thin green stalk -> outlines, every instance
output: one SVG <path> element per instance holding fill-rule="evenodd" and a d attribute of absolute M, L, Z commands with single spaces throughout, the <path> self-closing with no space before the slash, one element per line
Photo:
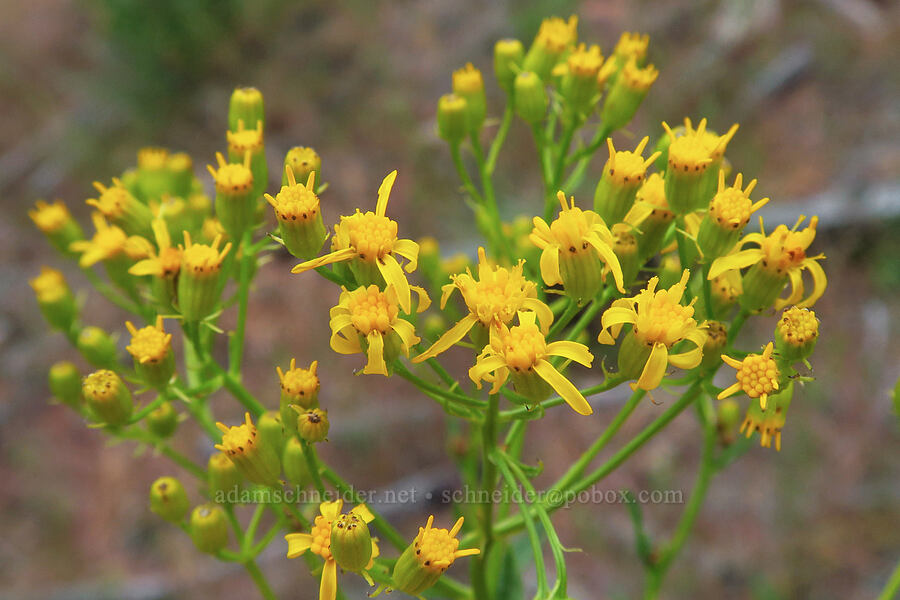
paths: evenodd
<path fill-rule="evenodd" d="M 242 554 L 246 555 L 249 553 L 254 541 L 259 523 L 267 505 L 264 504 L 257 504 L 251 517 L 249 524 L 243 535 L 241 543 L 241 550 Z"/>
<path fill-rule="evenodd" d="M 141 306 L 130 299 L 126 298 L 105 282 L 94 272 L 92 268 L 83 268 L 82 272 L 88 280 L 99 293 L 110 302 L 115 305 L 130 313 L 144 317 L 145 315 Z"/>
<path fill-rule="evenodd" d="M 244 566 L 256 585 L 261 595 L 264 600 L 277 600 L 277 598 L 270 586 L 265 576 L 252 558 L 244 562 Z"/>
<path fill-rule="evenodd" d="M 483 204 L 483 200 L 481 195 L 478 191 L 469 175 L 467 170 L 462 160 L 460 149 L 460 143 L 450 143 L 450 150 L 452 159 L 458 175 L 464 187 L 471 197 L 479 204 Z"/>
<path fill-rule="evenodd" d="M 240 377 L 249 298 L 249 292 L 252 266 L 256 259 L 255 250 L 251 250 L 251 244 L 252 232 L 248 229 L 243 236 L 241 247 L 243 251 L 240 262 L 239 269 L 238 294 L 238 314 L 236 326 L 229 343 L 229 367 L 228 372 L 239 379 Z"/>
<path fill-rule="evenodd" d="M 742 308 L 736 316 L 728 328 L 727 339 L 727 346 L 730 350 L 738 334 L 750 315 L 751 314 Z"/>
<path fill-rule="evenodd" d="M 573 154 L 573 159 L 577 160 L 577 164 L 566 180 L 563 187 L 570 194 L 574 192 L 580 184 L 583 178 L 587 167 L 593 154 L 612 132 L 605 125 L 601 125 L 598 129 L 590 144 L 578 152 Z"/>
<path fill-rule="evenodd" d="M 535 409 L 542 410 L 560 405 L 565 402 L 562 397 L 556 396 L 531 407 L 521 406 L 500 412 L 497 419 L 501 422 L 526 418 L 533 413 Z M 622 379 L 615 377 L 609 377 L 602 383 L 579 390 L 585 398 L 606 391 L 615 387 L 622 383 Z M 502 393 L 520 404 L 528 399 L 513 392 L 504 389 Z"/>
<path fill-rule="evenodd" d="M 207 477 L 206 470 L 201 467 L 185 456 L 172 448 L 167 444 L 161 444 L 156 447 L 159 452 L 170 460 L 190 473 L 202 481 L 206 481 Z"/>
<path fill-rule="evenodd" d="M 304 457 L 315 487 L 320 497 L 320 501 L 325 502 L 326 490 L 321 476 L 322 466 L 319 460 L 316 452 L 313 446 L 305 440 L 301 440 L 301 446 Z"/>
<path fill-rule="evenodd" d="M 891 600 L 897 597 L 898 593 L 900 593 L 900 561 L 892 573 L 882 592 L 878 597 L 877 600 Z"/>
<path fill-rule="evenodd" d="M 487 163 L 485 169 L 488 175 L 492 175 L 495 169 L 498 156 L 510 128 L 514 114 L 514 95 L 508 95 L 507 105 L 504 111 L 502 119 L 496 135 L 490 147 L 488 154 Z"/>
<path fill-rule="evenodd" d="M 267 410 L 241 383 L 233 374 L 225 372 L 216 362 L 212 361 L 209 364 L 215 372 L 223 376 L 223 385 L 232 395 L 238 401 L 251 413 L 254 418 L 257 418 Z"/>
<path fill-rule="evenodd" d="M 398 360 L 395 364 L 395 372 L 402 377 L 421 389 L 455 402 L 468 406 L 480 408 L 484 408 L 487 404 L 485 401 L 473 398 L 460 392 L 454 392 L 443 389 L 426 381 L 414 374 L 401 363 Z"/>
<path fill-rule="evenodd" d="M 175 396 L 182 401 L 190 414 L 197 421 L 207 434 L 211 440 L 218 441 L 221 439 L 221 433 L 217 428 L 205 409 L 202 405 L 202 401 L 198 398 L 192 398 L 185 393 L 176 382 L 169 384 L 167 389 Z"/>
<path fill-rule="evenodd" d="M 574 318 L 580 309 L 576 302 L 575 302 L 570 299 L 568 304 L 564 312 L 552 325 L 547 336 L 547 339 L 554 339 L 557 334 Z"/>
<path fill-rule="evenodd" d="M 551 192 L 552 160 L 546 140 L 551 138 L 545 136 L 545 132 L 543 132 L 537 124 L 532 126 L 532 135 L 538 156 L 541 169 L 542 180 L 544 183 L 544 197 L 548 196 Z"/>
<path fill-rule="evenodd" d="M 145 406 L 131 417 L 128 424 L 134 424 L 139 422 L 165 402 L 166 398 L 164 394 L 159 394 L 156 399 Z"/>
<path fill-rule="evenodd" d="M 702 265 L 702 290 L 704 302 L 706 309 L 706 316 L 710 321 L 715 319 L 714 309 L 712 301 L 711 284 L 708 277 L 710 268 L 710 265 L 708 261 L 704 261 Z"/>
<path fill-rule="evenodd" d="M 490 394 L 489 399 L 489 405 L 485 421 L 481 430 L 482 452 L 482 474 L 481 489 L 482 495 L 480 509 L 480 521 L 479 526 L 481 541 L 481 556 L 472 562 L 472 580 L 477 598 L 484 599 L 489 598 L 488 592 L 486 567 L 489 554 L 492 548 L 494 537 L 493 524 L 494 508 L 492 498 L 496 487 L 497 473 L 496 464 L 491 459 L 492 452 L 496 451 L 497 431 L 497 419 L 499 403 L 499 394 Z"/>
<path fill-rule="evenodd" d="M 478 137 L 473 133 L 470 140 L 481 178 L 484 204 L 490 218 L 496 243 L 496 251 L 511 260 L 515 257 L 503 229 L 503 225 L 497 202 L 495 197 L 491 172 L 487 168 L 487 163 Z"/>

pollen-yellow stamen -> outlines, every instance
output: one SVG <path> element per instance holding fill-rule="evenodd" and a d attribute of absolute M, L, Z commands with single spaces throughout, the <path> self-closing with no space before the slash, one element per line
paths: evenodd
<path fill-rule="evenodd" d="M 535 364 L 547 355 L 547 346 L 545 336 L 534 323 L 527 323 L 514 326 L 502 337 L 500 350 L 505 360 L 506 364 L 516 372 L 532 370 Z"/>
<path fill-rule="evenodd" d="M 458 557 L 468 554 L 476 554 L 478 550 L 458 551 L 459 541 L 456 537 L 464 519 L 460 518 L 451 530 L 440 528 L 432 528 L 433 516 L 430 516 L 424 528 L 420 528 L 414 542 L 417 560 L 422 567 L 434 573 L 443 573 Z"/>
<path fill-rule="evenodd" d="M 40 230 L 45 233 L 53 233 L 57 231 L 72 219 L 71 215 L 66 205 L 61 201 L 57 201 L 49 203 L 39 200 L 35 204 L 35 209 L 29 211 L 29 216 Z"/>
<path fill-rule="evenodd" d="M 354 215 L 342 218 L 339 226 L 341 234 L 347 234 L 350 248 L 354 249 L 361 260 L 373 262 L 391 253 L 397 240 L 398 226 L 396 222 L 385 216 L 370 212 L 363 213 L 357 210 Z"/>
<path fill-rule="evenodd" d="M 686 173 L 701 173 L 705 171 L 709 164 L 722 158 L 726 149 L 727 145 L 738 129 L 738 125 L 734 124 L 726 134 L 719 136 L 706 130 L 707 123 L 706 119 L 702 119 L 695 130 L 692 125 L 690 119 L 685 119 L 685 132 L 678 138 L 667 123 L 662 123 L 671 141 L 669 148 L 668 163 L 670 170 Z"/>
<path fill-rule="evenodd" d="M 333 520 L 321 515 L 317 515 L 310 532 L 312 539 L 309 547 L 310 551 L 326 560 L 330 560 L 332 556 L 330 548 L 331 544 L 330 539 Z"/>
<path fill-rule="evenodd" d="M 660 342 L 670 347 L 676 342 L 685 338 L 685 332 L 696 327 L 696 322 L 693 317 L 694 313 L 693 301 L 687 306 L 680 304 L 680 296 L 687 278 L 685 270 L 677 293 L 673 295 L 671 290 L 664 289 L 656 291 L 649 300 L 639 304 L 633 332 L 636 338 L 648 344 Z"/>
<path fill-rule="evenodd" d="M 288 185 L 282 187 L 275 198 L 266 193 L 265 198 L 274 209 L 276 216 L 280 221 L 301 224 L 312 221 L 318 213 L 320 208 L 320 200 L 311 188 L 315 179 L 315 175 L 311 173 L 306 185 L 298 184 L 294 178 L 293 169 L 288 165 L 285 169 L 288 180 Z"/>
<path fill-rule="evenodd" d="M 779 337 L 790 345 L 800 346 L 814 339 L 818 336 L 818 329 L 819 323 L 813 311 L 805 308 L 792 307 L 792 308 L 785 310 L 781 318 L 776 325 L 776 331 Z"/>
<path fill-rule="evenodd" d="M 168 355 L 171 345 L 172 334 L 167 334 L 163 328 L 163 316 L 158 316 L 155 325 L 151 325 L 138 329 L 130 322 L 126 322 L 126 326 L 132 336 L 130 344 L 126 348 L 131 355 L 141 364 L 152 364 L 161 362 Z"/>
<path fill-rule="evenodd" d="M 245 421 L 242 425 L 228 427 L 221 423 L 215 425 L 222 431 L 223 435 L 221 444 L 217 444 L 215 447 L 230 457 L 240 456 L 249 452 L 253 449 L 254 445 L 258 443 L 258 431 L 251 419 L 249 413 L 245 413 Z"/>
<path fill-rule="evenodd" d="M 398 319 L 399 309 L 396 301 L 391 302 L 385 293 L 373 284 L 364 289 L 359 289 L 351 293 L 348 302 L 348 306 L 352 323 L 355 329 L 364 336 L 374 331 L 386 334 L 391 331 L 391 325 Z"/>
<path fill-rule="evenodd" d="M 725 355 L 721 355 L 724 362 L 736 369 L 736 383 L 719 394 L 719 400 L 738 391 L 742 391 L 752 398 L 760 398 L 760 407 L 765 410 L 767 396 L 780 388 L 778 382 L 780 375 L 776 362 L 772 357 L 774 345 L 770 342 L 761 354 L 752 354 L 739 361 Z"/>
<path fill-rule="evenodd" d="M 524 277 L 523 272 L 524 267 L 522 262 L 510 268 L 495 266 L 489 264 L 483 248 L 479 248 L 479 278 L 475 279 L 469 272 L 451 276 L 452 285 L 459 289 L 470 312 L 477 317 L 483 325 L 488 326 L 494 323 L 509 323 L 524 306 L 527 299 L 537 297 L 535 284 Z"/>

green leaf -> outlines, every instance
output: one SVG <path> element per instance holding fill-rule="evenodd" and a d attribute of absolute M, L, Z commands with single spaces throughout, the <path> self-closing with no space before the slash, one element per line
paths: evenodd
<path fill-rule="evenodd" d="M 494 543 L 490 551 L 487 561 L 488 588 L 490 592 L 490 597 L 497 600 L 521 600 L 524 596 L 524 589 L 514 550 L 510 545 L 504 542 Z"/>

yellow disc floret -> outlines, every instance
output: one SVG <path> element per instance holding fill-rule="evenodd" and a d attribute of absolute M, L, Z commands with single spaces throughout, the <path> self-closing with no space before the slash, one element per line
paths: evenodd
<path fill-rule="evenodd" d="M 818 335 L 819 322 L 813 311 L 805 308 L 799 308 L 795 306 L 785 310 L 781 318 L 776 325 L 776 333 L 787 343 L 792 345 L 801 346 L 812 340 L 816 339 Z"/>
<path fill-rule="evenodd" d="M 274 198 L 268 194 L 264 196 L 274 209 L 276 216 L 280 221 L 291 222 L 310 222 L 318 215 L 320 208 L 320 199 L 309 187 L 294 182 L 282 188 Z M 293 181 L 293 171 L 289 170 L 289 178 Z M 315 178 L 311 173 L 310 177 Z"/>
<path fill-rule="evenodd" d="M 213 168 L 210 164 L 206 166 L 215 181 L 216 191 L 223 194 L 232 195 L 237 195 L 249 193 L 254 185 L 253 176 L 250 166 L 251 153 L 246 150 L 243 163 L 227 163 L 221 152 L 216 154 L 218 169 Z"/>
<path fill-rule="evenodd" d="M 690 119 L 686 118 L 684 134 L 678 137 L 667 124 L 663 124 L 671 143 L 669 147 L 668 162 L 669 169 L 686 173 L 692 172 L 701 173 L 706 170 L 709 164 L 722 158 L 729 142 L 737 131 L 738 125 L 734 124 L 726 134 L 720 136 L 706 130 L 707 120 L 703 118 L 695 130 L 692 125 Z"/>
<path fill-rule="evenodd" d="M 396 302 L 390 302 L 386 294 L 373 284 L 366 288 L 362 288 L 350 293 L 348 305 L 353 326 L 364 336 L 374 331 L 384 334 L 390 331 L 391 326 L 396 320 L 399 314 L 399 308 Z"/>
<path fill-rule="evenodd" d="M 646 92 L 658 78 L 659 72 L 653 65 L 648 65 L 644 67 L 639 67 L 635 58 L 631 57 L 627 61 L 623 67 L 619 77 L 622 82 L 629 88 L 636 91 Z"/>
<path fill-rule="evenodd" d="M 137 329 L 130 321 L 125 324 L 132 336 L 130 344 L 126 348 L 131 355 L 141 364 L 158 363 L 164 360 L 170 351 L 172 334 L 167 334 L 163 328 L 163 316 L 157 316 L 156 324 Z"/>
<path fill-rule="evenodd" d="M 29 215 L 35 224 L 42 232 L 47 234 L 56 232 L 73 219 L 66 205 L 61 201 L 56 201 L 50 204 L 39 199 L 35 204 L 35 209 L 29 211 Z"/>
<path fill-rule="evenodd" d="M 600 48 L 596 45 L 592 45 L 588 48 L 583 42 L 570 54 L 566 62 L 570 74 L 580 78 L 595 78 L 603 64 L 603 57 Z"/>
<path fill-rule="evenodd" d="M 342 217 L 337 235 L 346 238 L 351 249 L 355 251 L 359 259 L 372 263 L 390 254 L 397 239 L 398 227 L 397 223 L 384 215 L 379 215 L 369 211 L 364 213 L 357 210 L 355 214 L 348 217 Z"/>
<path fill-rule="evenodd" d="M 41 303 L 51 303 L 56 301 L 69 294 L 69 288 L 63 275 L 60 271 L 47 266 L 42 266 L 40 274 L 29 282 L 35 293 L 38 301 Z"/>
<path fill-rule="evenodd" d="M 752 398 L 760 398 L 760 407 L 765 410 L 768 395 L 779 389 L 779 383 L 780 373 L 776 363 L 772 356 L 774 345 L 770 342 L 765 348 L 762 354 L 751 354 L 740 361 L 722 354 L 723 362 L 736 369 L 736 382 L 721 392 L 717 397 L 721 399 L 742 391 Z"/>
<path fill-rule="evenodd" d="M 739 230 L 747 225 L 753 212 L 757 210 L 767 203 L 769 199 L 765 198 L 755 203 L 751 201 L 749 197 L 757 182 L 755 179 L 748 183 L 746 188 L 742 190 L 742 174 L 736 175 L 733 185 L 729 187 L 725 186 L 725 171 L 720 169 L 719 174 L 718 189 L 709 206 L 709 215 L 720 227 L 733 230 Z"/>
<path fill-rule="evenodd" d="M 649 136 L 645 136 L 634 151 L 616 151 L 611 138 L 607 138 L 609 153 L 609 158 L 606 164 L 605 169 L 613 183 L 620 185 L 636 185 L 643 180 L 646 170 L 656 159 L 660 153 L 656 151 L 645 160 L 641 155 L 649 141 Z"/>
<path fill-rule="evenodd" d="M 480 553 L 478 549 L 458 550 L 459 542 L 456 536 L 462 526 L 464 520 L 461 516 L 451 529 L 437 528 L 432 527 L 434 518 L 432 514 L 428 519 L 424 528 L 420 528 L 414 542 L 416 550 L 416 559 L 423 568 L 435 573 L 443 573 L 457 558 Z"/>
<path fill-rule="evenodd" d="M 574 44 L 577 38 L 577 27 L 578 21 L 577 16 L 573 15 L 566 21 L 558 17 L 551 17 L 544 20 L 541 24 L 535 42 L 539 46 L 554 54 L 558 54 L 567 49 L 570 45 Z"/>
<path fill-rule="evenodd" d="M 117 178 L 113 178 L 113 184 L 110 188 L 96 181 L 92 184 L 100 194 L 98 198 L 85 200 L 87 204 L 94 207 L 107 218 L 112 220 L 116 220 L 124 215 L 129 202 L 134 202 L 135 200 L 128 191 Z"/>
<path fill-rule="evenodd" d="M 332 558 L 330 547 L 331 545 L 330 539 L 333 520 L 326 517 L 320 514 L 316 516 L 314 523 L 310 531 L 311 539 L 309 550 L 327 561 Z"/>
<path fill-rule="evenodd" d="M 229 427 L 217 422 L 217 426 L 223 433 L 221 444 L 214 446 L 231 458 L 242 455 L 252 451 L 254 445 L 258 443 L 258 431 L 251 419 L 249 413 L 245 413 L 245 422 L 240 425 Z"/>
<path fill-rule="evenodd" d="M 165 168 L 169 154 L 167 149 L 159 147 L 146 147 L 139 149 L 137 156 L 137 164 L 140 169 L 157 170 Z"/>
<path fill-rule="evenodd" d="M 289 369 L 285 372 L 279 367 L 275 368 L 278 374 L 282 390 L 291 396 L 311 397 L 317 393 L 320 387 L 320 383 L 317 373 L 317 361 L 313 361 L 308 369 L 298 368 L 296 365 L 296 360 L 292 358 Z"/>
<path fill-rule="evenodd" d="M 503 357 L 507 365 L 515 371 L 532 371 L 535 365 L 547 355 L 547 345 L 544 335 L 533 322 L 511 327 L 501 339 L 496 348 Z"/>
<path fill-rule="evenodd" d="M 623 32 L 614 49 L 614 54 L 623 59 L 631 58 L 632 57 L 638 61 L 643 61 L 646 55 L 649 43 L 649 35 L 635 32 Z"/>
<path fill-rule="evenodd" d="M 245 129 L 243 120 L 239 118 L 237 131 L 227 131 L 227 140 L 229 151 L 242 156 L 247 152 L 255 153 L 262 149 L 264 144 L 263 127 L 262 121 L 257 121 L 255 129 Z"/>
<path fill-rule="evenodd" d="M 472 63 L 468 63 L 463 67 L 454 71 L 452 75 L 452 87 L 457 94 L 474 93 L 481 92 L 484 88 L 483 78 L 481 71 L 474 67 Z"/>
<path fill-rule="evenodd" d="M 217 248 L 221 242 L 222 236 L 218 234 L 210 245 L 192 243 L 190 234 L 185 231 L 184 236 L 185 244 L 182 250 L 182 262 L 181 269 L 189 272 L 196 277 L 212 276 L 218 273 L 225 257 L 233 245 L 227 242 L 220 252 Z"/>

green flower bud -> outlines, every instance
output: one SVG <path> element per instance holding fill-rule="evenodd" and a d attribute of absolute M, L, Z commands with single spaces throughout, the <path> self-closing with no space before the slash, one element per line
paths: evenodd
<path fill-rule="evenodd" d="M 228 427 L 221 423 L 215 424 L 224 433 L 222 443 L 215 446 L 219 450 L 226 454 L 246 478 L 252 482 L 269 486 L 276 486 L 280 485 L 279 477 L 281 469 L 280 460 L 280 449 L 275 446 L 270 439 L 264 438 L 253 423 L 249 413 L 245 413 L 245 423 L 238 426 Z"/>
<path fill-rule="evenodd" d="M 76 342 L 77 348 L 88 362 L 93 365 L 99 367 L 113 367 L 117 366 L 117 351 L 115 341 L 101 328 L 94 326 L 89 326 L 82 329 Z"/>
<path fill-rule="evenodd" d="M 372 539 L 365 517 L 372 517 L 367 509 L 357 509 L 349 513 L 340 515 L 331 523 L 330 550 L 338 566 L 345 570 L 353 572 L 360 572 L 367 568 L 372 557 L 373 551 Z"/>
<path fill-rule="evenodd" d="M 392 574 L 392 584 L 393 588 L 417 597 L 433 585 L 457 558 L 478 554 L 481 550 L 477 549 L 458 550 L 459 540 L 455 537 L 463 525 L 463 518 L 458 519 L 450 530 L 432 527 L 434 518 L 430 515 L 424 528 L 420 527 L 418 535 L 396 561 Z"/>
<path fill-rule="evenodd" d="M 764 268 L 761 262 L 753 265 L 744 275 L 742 279 L 743 292 L 738 299 L 741 307 L 750 312 L 760 311 L 772 307 L 790 279 L 786 273 L 780 273 L 776 270 Z"/>
<path fill-rule="evenodd" d="M 279 224 L 279 231 L 283 245 L 293 255 L 302 260 L 307 260 L 317 256 L 327 237 L 320 206 L 320 200 L 314 191 L 315 173 L 310 173 L 305 181 L 297 181 L 289 164 L 285 169 L 287 184 L 283 186 L 275 197 L 265 193 L 265 198 L 273 208 Z"/>
<path fill-rule="evenodd" d="M 165 520 L 175 523 L 181 522 L 187 514 L 190 507 L 186 492 L 180 481 L 173 477 L 161 477 L 151 484 L 150 493 L 150 510 Z"/>
<path fill-rule="evenodd" d="M 153 235 L 151 224 L 153 217 L 151 209 L 128 191 L 117 178 L 113 178 L 113 186 L 107 187 L 97 181 L 93 183 L 99 194 L 98 198 L 92 198 L 85 201 L 88 205 L 93 206 L 111 223 L 121 228 L 126 234 L 140 236 L 152 239 Z"/>
<path fill-rule="evenodd" d="M 216 215 L 229 237 L 237 243 L 241 241 L 245 231 L 252 228 L 257 222 L 257 209 L 259 196 L 255 194 L 256 183 L 251 168 L 252 155 L 249 151 L 244 154 L 242 163 L 227 163 L 222 153 L 217 153 L 218 170 L 209 165 L 208 169 L 215 181 L 216 190 L 215 207 Z"/>
<path fill-rule="evenodd" d="M 95 417 L 106 424 L 114 426 L 122 425 L 128 422 L 131 416 L 133 408 L 133 401 L 131 393 L 117 374 L 109 370 L 98 370 L 86 377 L 83 382 L 82 393 L 88 406 Z"/>
<path fill-rule="evenodd" d="M 147 415 L 146 422 L 148 430 L 160 439 L 170 438 L 174 433 L 178 424 L 178 415 L 171 402 L 165 401 L 158 407 Z"/>
<path fill-rule="evenodd" d="M 178 281 L 178 306 L 185 321 L 199 321 L 213 313 L 218 302 L 224 282 L 221 276 L 222 263 L 232 246 L 229 241 L 220 252 L 218 248 L 222 236 L 217 236 L 210 245 L 192 243 L 190 235 L 185 231 L 184 235 L 185 245 L 182 255 Z"/>
<path fill-rule="evenodd" d="M 634 151 L 616 151 L 611 138 L 606 138 L 610 156 L 604 167 L 602 176 L 595 190 L 594 209 L 609 226 L 622 222 L 635 202 L 637 192 L 644 180 L 646 170 L 655 160 L 656 154 L 644 159 L 642 154 L 649 141 L 649 137 L 644 137 Z"/>
<path fill-rule="evenodd" d="M 445 94 L 439 99 L 437 113 L 438 133 L 441 138 L 451 144 L 458 144 L 465 138 L 467 130 L 467 102 L 465 98 L 456 94 Z"/>
<path fill-rule="evenodd" d="M 315 443 L 327 440 L 328 431 L 330 426 L 326 410 L 316 408 L 312 409 L 304 409 L 298 406 L 292 406 L 293 410 L 297 412 L 299 416 L 296 418 L 298 432 L 301 438 L 310 443 Z"/>
<path fill-rule="evenodd" d="M 61 271 L 44 266 L 40 274 L 29 282 L 34 291 L 41 311 L 51 327 L 67 332 L 72 328 L 78 311 L 75 299 Z"/>
<path fill-rule="evenodd" d="M 603 59 L 599 47 L 594 45 L 589 48 L 582 44 L 569 55 L 565 64 L 565 71 L 561 81 L 561 93 L 565 103 L 567 111 L 573 116 L 583 117 L 593 106 L 595 102 L 599 99 L 598 74 L 603 63 Z"/>
<path fill-rule="evenodd" d="M 257 426 L 262 443 L 272 446 L 280 456 L 282 454 L 287 437 L 287 433 L 282 421 L 279 411 L 267 411 L 259 417 Z"/>
<path fill-rule="evenodd" d="M 635 379 L 639 378 L 644 369 L 652 350 L 652 345 L 649 345 L 637 339 L 633 330 L 629 330 L 622 340 L 618 354 L 618 366 L 620 376 L 626 379 Z"/>
<path fill-rule="evenodd" d="M 731 398 L 727 398 L 719 402 L 717 409 L 717 415 L 716 426 L 720 441 L 724 445 L 730 445 L 734 440 L 737 430 L 738 425 L 741 420 L 740 411 L 740 407 L 737 401 Z"/>
<path fill-rule="evenodd" d="M 452 79 L 453 94 L 465 99 L 466 124 L 469 132 L 478 132 L 483 125 L 486 115 L 486 98 L 482 74 L 470 62 L 466 66 L 453 72 Z"/>
<path fill-rule="evenodd" d="M 727 344 L 727 331 L 725 326 L 722 322 L 711 320 L 707 322 L 707 336 L 703 346 L 702 353 L 701 369 L 706 370 L 717 368 L 721 365 L 722 361 L 721 356 Z"/>
<path fill-rule="evenodd" d="M 312 480 L 301 442 L 299 438 L 291 436 L 285 445 L 282 460 L 282 464 L 285 476 L 288 482 L 296 486 L 304 487 L 310 484 Z"/>
<path fill-rule="evenodd" d="M 315 173 L 315 177 L 312 185 L 312 191 L 318 193 L 319 188 L 322 184 L 321 170 L 322 162 L 320 157 L 314 149 L 309 147 L 293 147 L 287 152 L 284 162 L 285 167 L 290 167 L 294 176 L 296 181 L 302 184 L 308 183 L 310 173 Z M 285 169 L 282 176 L 282 186 L 288 185 L 287 170 Z"/>
<path fill-rule="evenodd" d="M 170 194 L 177 197 L 186 198 L 191 194 L 194 180 L 193 165 L 193 161 L 189 154 L 183 152 L 180 152 L 169 155 L 166 166 L 170 174 L 171 187 Z"/>
<path fill-rule="evenodd" d="M 775 348 L 781 361 L 789 365 L 807 359 L 812 353 L 815 347 L 818 336 L 819 323 L 814 311 L 805 308 L 791 307 L 784 311 L 775 328 Z"/>
<path fill-rule="evenodd" d="M 502 39 L 497 41 L 494 47 L 494 69 L 496 78 L 500 87 L 507 93 L 512 93 L 516 74 L 521 68 L 522 63 L 524 59 L 524 50 L 523 45 L 518 39 Z"/>
<path fill-rule="evenodd" d="M 48 381 L 51 392 L 58 399 L 65 404 L 76 409 L 80 407 L 82 400 L 82 385 L 81 376 L 75 365 L 67 361 L 62 361 L 54 364 L 50 369 L 48 375 Z"/>
<path fill-rule="evenodd" d="M 211 504 L 205 504 L 196 507 L 191 514 L 190 523 L 190 535 L 196 547 L 202 552 L 214 554 L 223 549 L 228 544 L 228 526 L 225 514 L 221 507 Z"/>
<path fill-rule="evenodd" d="M 629 123 L 646 96 L 650 87 L 658 77 L 658 71 L 651 65 L 640 69 L 633 55 L 625 63 L 622 69 L 615 78 L 601 110 L 601 120 L 610 131 L 616 131 Z"/>
<path fill-rule="evenodd" d="M 210 456 L 207 469 L 207 479 L 210 498 L 218 504 L 226 503 L 231 495 L 241 492 L 243 477 L 233 461 L 223 453 L 219 452 Z"/>
<path fill-rule="evenodd" d="M 263 97 L 260 91 L 253 87 L 241 87 L 235 89 L 230 98 L 228 118 L 228 130 L 233 131 L 238 131 L 241 120 L 248 129 L 255 129 L 259 126 L 264 128 L 264 106 Z"/>
<path fill-rule="evenodd" d="M 542 23 L 536 37 L 524 58 L 523 70 L 535 72 L 542 80 L 547 81 L 555 65 L 563 58 L 565 54 L 575 43 L 577 39 L 577 17 L 573 15 L 566 22 L 557 17 L 546 18 Z"/>
<path fill-rule="evenodd" d="M 279 378 L 281 387 L 280 404 L 279 408 L 282 422 L 288 431 L 297 434 L 297 417 L 291 406 L 298 406 L 303 409 L 318 408 L 318 395 L 320 383 L 317 373 L 317 361 L 313 361 L 307 369 L 296 367 L 296 360 L 292 358 L 288 372 L 282 371 L 280 367 L 276 368 Z"/>
<path fill-rule="evenodd" d="M 524 121 L 533 126 L 543 120 L 546 114 L 548 105 L 548 99 L 544 84 L 535 73 L 528 71 L 523 71 L 516 76 L 514 84 L 515 92 L 515 109 L 517 113 Z"/>
<path fill-rule="evenodd" d="M 620 223 L 613 226 L 611 230 L 614 240 L 612 248 L 618 260 L 622 273 L 624 284 L 626 288 L 634 281 L 641 266 L 640 255 L 638 243 L 635 233 L 630 226 L 624 223 Z"/>
<path fill-rule="evenodd" d="M 84 233 L 80 225 L 72 217 L 66 205 L 61 200 L 49 204 L 39 199 L 35 204 L 35 209 L 29 211 L 29 216 L 56 249 L 63 254 L 70 257 L 75 255 L 70 249 L 70 243 L 84 239 Z"/>
<path fill-rule="evenodd" d="M 626 221 L 636 226 L 639 230 L 634 233 L 638 240 L 639 251 L 644 261 L 655 255 L 663 247 L 675 216 L 668 206 L 665 196 L 665 186 L 663 178 L 656 172 L 647 177 L 636 193 L 634 209 L 644 213 L 636 220 L 632 220 L 631 216 L 626 216 Z"/>

